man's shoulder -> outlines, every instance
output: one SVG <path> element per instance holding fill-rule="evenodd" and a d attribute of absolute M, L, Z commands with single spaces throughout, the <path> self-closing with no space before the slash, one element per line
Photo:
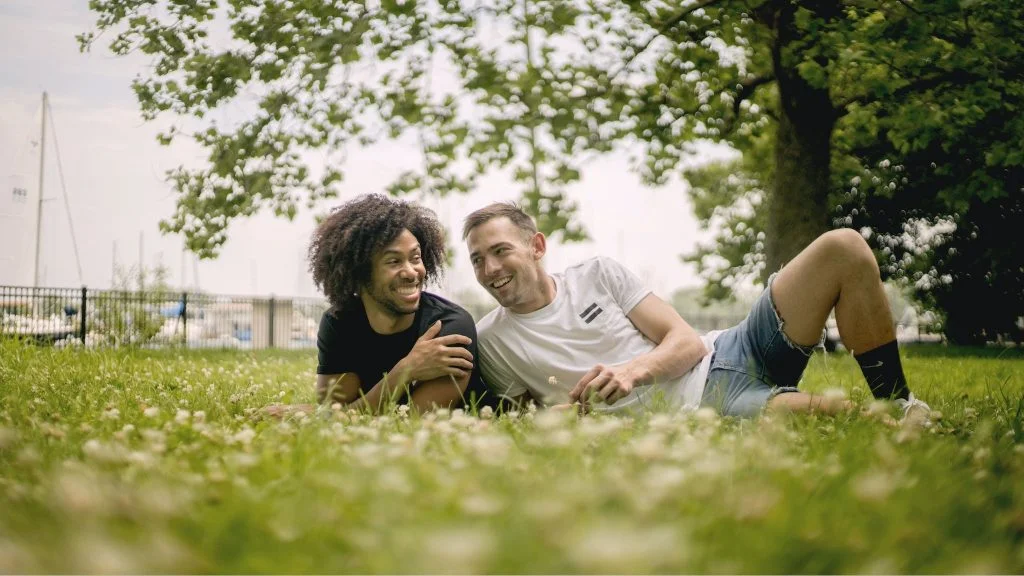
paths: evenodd
<path fill-rule="evenodd" d="M 478 334 L 481 339 L 490 338 L 501 331 L 501 327 L 506 323 L 508 316 L 504 309 L 500 305 L 486 314 L 476 325 Z"/>
<path fill-rule="evenodd" d="M 444 323 L 453 322 L 473 326 L 474 322 L 472 316 L 468 311 L 457 304 L 435 294 L 427 292 L 423 292 L 421 299 L 421 306 L 423 307 L 422 324 L 423 331 L 439 319 Z"/>
<path fill-rule="evenodd" d="M 441 315 L 454 315 L 472 318 L 467 310 L 455 303 L 439 295 L 429 292 L 423 292 L 421 305 L 425 306 L 431 313 Z"/>
<path fill-rule="evenodd" d="M 563 275 L 567 278 L 590 277 L 612 270 L 620 269 L 623 267 L 621 263 L 609 257 L 601 255 L 597 255 L 581 261 L 566 268 Z"/>
<path fill-rule="evenodd" d="M 334 329 L 351 328 L 353 324 L 357 324 L 360 317 L 365 318 L 365 313 L 362 312 L 361 303 L 358 307 L 352 306 L 345 308 L 333 305 L 323 312 L 321 319 L 321 329 L 326 328 Z"/>

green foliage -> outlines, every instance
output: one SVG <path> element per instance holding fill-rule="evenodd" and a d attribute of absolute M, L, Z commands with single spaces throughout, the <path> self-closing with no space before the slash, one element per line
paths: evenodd
<path fill-rule="evenodd" d="M 369 415 L 329 411 L 281 422 L 255 416 L 268 403 L 312 401 L 315 375 L 311 352 L 199 352 L 127 350 L 59 350 L 0 341 L 0 529 L 5 573 L 846 573 L 1022 573 L 1020 510 L 1024 509 L 1021 354 L 1013 350 L 925 348 L 908 349 L 904 361 L 916 392 L 944 414 L 934 428 L 921 432 L 896 430 L 865 417 L 723 420 L 710 415 L 653 414 L 635 419 L 539 412 L 488 418 L 461 413 Z M 814 356 L 802 386 L 812 390 L 843 389 L 857 402 L 868 396 L 855 363 L 848 355 Z"/>
<path fill-rule="evenodd" d="M 544 0 L 343 2 L 236 0 L 91 0 L 96 29 L 79 36 L 84 50 L 106 33 L 113 53 L 143 52 L 153 58 L 152 70 L 133 84 L 145 119 L 168 115 L 178 123 L 160 138 L 164 143 L 189 134 L 208 151 L 207 166 L 170 172 L 178 197 L 177 209 L 161 229 L 184 234 L 191 250 L 209 258 L 223 244 L 228 223 L 266 208 L 291 218 L 299 205 L 337 196 L 342 189 L 345 149 L 391 139 L 415 139 L 423 153 L 422 168 L 402 174 L 387 190 L 441 195 L 468 191 L 488 170 L 507 170 L 521 186 L 522 201 L 544 230 L 571 240 L 586 237 L 564 187 L 578 181 L 585 162 L 620 145 L 636 153 L 635 169 L 646 183 L 663 184 L 674 173 L 690 178 L 699 218 L 718 230 L 717 242 L 690 256 L 710 282 L 709 297 L 727 297 L 735 282 L 772 272 L 828 226 L 869 227 L 890 275 L 929 274 L 961 280 L 954 260 L 937 258 L 931 250 L 899 249 L 905 225 L 954 217 L 985 230 L 984 214 L 1013 212 L 1024 168 L 1024 47 L 1024 3 L 1001 0 L 865 1 L 853 3 L 763 0 L 697 0 L 689 3 Z M 692 168 L 693 143 L 703 140 L 729 144 L 744 157 L 730 167 Z M 326 160 L 323 173 L 314 173 L 305 160 L 315 151 Z M 982 282 L 967 292 L 985 297 L 1003 290 Z M 237 123 L 216 123 L 213 113 L 230 109 Z M 1010 316 L 1024 313 L 1012 299 L 1003 299 Z M 879 174 L 882 166 L 901 166 L 903 175 Z M 1013 261 L 993 260 L 991 267 L 1007 268 Z M 1024 280 L 1017 267 L 1009 278 Z"/>

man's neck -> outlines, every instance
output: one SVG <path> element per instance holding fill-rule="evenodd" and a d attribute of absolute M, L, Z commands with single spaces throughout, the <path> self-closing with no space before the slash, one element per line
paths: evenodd
<path fill-rule="evenodd" d="M 510 311 L 517 314 L 527 314 L 541 309 L 547 306 L 553 302 L 557 294 L 557 288 L 553 278 L 544 271 L 542 279 L 542 287 L 540 295 L 538 298 L 515 308 L 509 308 Z"/>
<path fill-rule="evenodd" d="M 378 334 L 385 335 L 393 334 L 404 331 L 411 327 L 415 319 L 415 313 L 409 314 L 396 315 L 388 311 L 382 309 L 374 303 L 368 303 L 365 299 L 361 299 L 370 326 L 373 331 Z"/>

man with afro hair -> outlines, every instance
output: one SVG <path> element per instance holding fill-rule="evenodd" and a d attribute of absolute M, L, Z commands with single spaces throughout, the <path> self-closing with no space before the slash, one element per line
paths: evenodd
<path fill-rule="evenodd" d="M 431 210 L 379 194 L 364 195 L 335 208 L 314 231 L 308 253 L 313 279 L 332 305 L 321 318 L 318 336 L 317 398 L 321 402 L 378 413 L 397 402 L 421 410 L 488 405 L 490 399 L 475 362 L 477 334 L 472 316 L 461 307 L 423 289 L 426 284 L 442 275 L 445 257 L 444 229 Z"/>

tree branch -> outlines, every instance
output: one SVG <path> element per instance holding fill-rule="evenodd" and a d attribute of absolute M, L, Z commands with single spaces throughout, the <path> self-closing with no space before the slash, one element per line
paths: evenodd
<path fill-rule="evenodd" d="M 760 76 L 747 79 L 740 84 L 740 88 L 736 94 L 733 102 L 732 111 L 732 116 L 728 119 L 723 131 L 723 135 L 731 133 L 739 116 L 741 104 L 743 101 L 751 97 L 758 87 L 774 81 L 775 79 L 774 75 L 770 74 L 765 76 Z"/>
<path fill-rule="evenodd" d="M 890 98 L 896 99 L 917 92 L 928 90 L 949 83 L 965 83 L 986 80 L 986 76 L 964 70 L 958 69 L 943 74 L 917 79 L 895 90 L 890 94 Z M 847 113 L 848 107 L 854 104 L 867 104 L 877 100 L 867 95 L 861 95 L 840 103 L 836 106 L 838 118 Z"/>
<path fill-rule="evenodd" d="M 651 35 L 642 45 L 634 48 L 633 55 L 628 58 L 619 69 L 610 75 L 609 80 L 609 84 L 613 81 L 622 73 L 629 68 L 634 60 L 648 49 L 657 38 L 661 37 L 695 11 L 714 5 L 725 0 L 699 0 L 698 2 L 683 9 L 656 27 L 656 32 Z"/>

